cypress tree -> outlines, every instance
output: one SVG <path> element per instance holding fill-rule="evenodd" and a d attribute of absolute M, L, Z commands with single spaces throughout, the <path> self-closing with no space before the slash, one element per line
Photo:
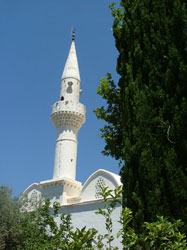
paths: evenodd
<path fill-rule="evenodd" d="M 187 73 L 186 54 L 187 48 L 186 44 L 187 38 L 186 6 L 184 1 L 180 0 L 121 0 L 119 8 L 115 8 L 115 4 L 110 5 L 114 17 L 113 30 L 116 46 L 119 52 L 116 69 L 120 77 L 117 85 L 108 73 L 107 79 L 103 78 L 98 88 L 98 92 L 107 102 L 106 106 L 96 109 L 95 112 L 98 118 L 105 120 L 107 124 L 101 130 L 101 136 L 105 139 L 106 145 L 103 153 L 114 157 L 121 162 L 121 172 L 124 194 L 124 205 L 133 210 L 135 219 L 134 227 L 139 230 L 143 221 L 154 221 L 157 215 L 161 215 L 182 220 L 187 224 L 187 207 L 185 203 L 187 198 L 187 179 L 186 175 L 187 169 L 187 142 L 186 138 L 187 116 L 187 107 L 185 98 Z"/>

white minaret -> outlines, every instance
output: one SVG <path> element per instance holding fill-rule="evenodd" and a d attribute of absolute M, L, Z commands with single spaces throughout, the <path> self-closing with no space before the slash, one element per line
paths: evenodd
<path fill-rule="evenodd" d="M 78 132 L 82 125 L 85 121 L 85 106 L 79 102 L 80 88 L 80 77 L 78 64 L 75 46 L 75 35 L 73 32 L 72 42 L 67 60 L 64 69 L 61 80 L 61 84 L 60 101 L 58 101 L 52 106 L 52 110 L 51 119 L 56 129 L 57 134 L 56 139 L 55 159 L 54 164 L 54 171 L 53 178 L 54 180 L 67 178 L 75 181 L 76 175 L 76 170 L 77 148 L 77 140 Z"/>

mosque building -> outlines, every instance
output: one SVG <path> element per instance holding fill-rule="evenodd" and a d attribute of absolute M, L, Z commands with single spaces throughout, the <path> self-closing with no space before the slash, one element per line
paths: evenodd
<path fill-rule="evenodd" d="M 51 203 L 58 202 L 60 203 L 60 213 L 71 213 L 73 225 L 75 227 L 81 228 L 85 226 L 88 228 L 96 228 L 102 234 L 106 233 L 104 218 L 100 215 L 96 215 L 95 212 L 99 207 L 103 208 L 104 206 L 103 200 L 100 194 L 100 186 L 107 186 L 112 190 L 121 186 L 120 176 L 106 170 L 100 169 L 95 172 L 85 181 L 84 185 L 80 182 L 76 180 L 76 168 L 77 150 L 78 132 L 84 123 L 85 121 L 86 108 L 83 104 L 79 102 L 79 97 L 81 92 L 80 85 L 80 76 L 78 63 L 75 46 L 75 37 L 73 33 L 71 46 L 69 52 L 61 79 L 61 84 L 60 97 L 58 101 L 54 103 L 52 107 L 51 120 L 56 129 L 56 144 L 54 162 L 53 178 L 49 180 L 45 180 L 38 183 L 33 183 L 24 191 L 23 195 L 28 197 L 29 200 L 36 201 L 39 197 L 43 196 L 50 199 Z M 118 222 L 120 215 L 121 205 L 118 205 L 112 215 L 114 230 L 114 234 L 116 234 L 120 227 Z M 118 240 L 114 241 L 114 245 L 122 249 Z"/>

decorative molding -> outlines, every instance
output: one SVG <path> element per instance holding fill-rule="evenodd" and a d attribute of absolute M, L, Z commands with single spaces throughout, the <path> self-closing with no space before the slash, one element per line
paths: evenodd
<path fill-rule="evenodd" d="M 51 119 L 55 127 L 58 128 L 62 126 L 66 126 L 64 127 L 70 126 L 75 127 L 78 131 L 82 125 L 85 121 L 85 107 L 83 104 L 79 103 L 66 102 L 62 101 L 58 101 L 52 106 L 52 110 Z"/>
<path fill-rule="evenodd" d="M 76 181 L 68 179 L 69 178 L 62 178 L 64 179 L 60 179 L 54 180 L 55 179 L 40 182 L 40 187 L 43 188 L 51 186 L 55 186 L 57 185 L 66 187 L 65 186 L 72 188 L 70 189 L 75 189 L 80 190 L 82 189 L 82 185 L 81 182 Z"/>
<path fill-rule="evenodd" d="M 32 202 L 36 202 L 38 199 L 38 192 L 35 190 L 33 190 L 32 194 L 31 192 L 30 201 Z"/>
<path fill-rule="evenodd" d="M 99 177 L 95 186 L 95 198 L 97 199 L 101 199 L 102 197 L 100 194 L 101 190 L 102 192 L 101 187 L 105 187 L 106 185 L 104 179 L 101 177 Z"/>

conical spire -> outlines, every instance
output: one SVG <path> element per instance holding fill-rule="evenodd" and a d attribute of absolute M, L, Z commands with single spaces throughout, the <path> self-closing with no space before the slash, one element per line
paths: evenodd
<path fill-rule="evenodd" d="M 75 42 L 73 38 L 72 41 L 72 42 L 69 53 L 64 69 L 62 76 L 62 80 L 66 78 L 75 78 L 80 81 L 80 77 L 78 63 L 76 52 L 75 46 Z"/>

